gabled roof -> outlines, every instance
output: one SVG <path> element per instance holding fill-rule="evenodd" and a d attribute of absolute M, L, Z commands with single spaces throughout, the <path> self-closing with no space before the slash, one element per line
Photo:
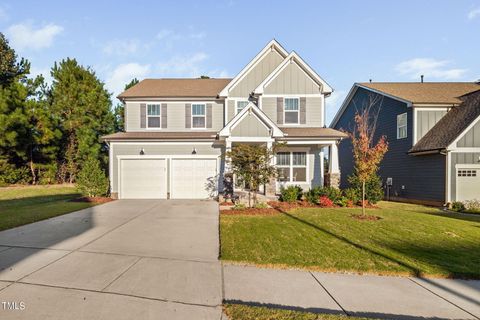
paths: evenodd
<path fill-rule="evenodd" d="M 253 103 L 251 102 L 245 107 L 231 119 L 219 133 L 219 136 L 227 137 L 231 135 L 231 132 L 234 127 L 243 120 L 244 117 L 249 113 L 253 114 L 269 128 L 271 129 L 271 137 L 283 137 L 284 133 L 280 129 L 264 112 Z"/>
<path fill-rule="evenodd" d="M 409 152 L 410 153 L 415 153 L 435 151 L 440 151 L 448 148 L 455 140 L 463 135 L 474 121 L 480 118 L 480 90 L 462 97 L 463 101 L 459 106 L 454 107 L 413 146 Z"/>
<path fill-rule="evenodd" d="M 333 90 L 332 87 L 315 72 L 296 52 L 292 51 L 277 68 L 274 69 L 271 74 L 264 79 L 257 87 L 254 91 L 254 94 L 262 94 L 267 86 L 283 71 L 288 64 L 294 62 L 314 81 L 322 88 L 322 93 L 328 94 L 334 91 Z"/>
<path fill-rule="evenodd" d="M 181 79 L 147 79 L 143 80 L 134 86 L 121 93 L 118 97 L 119 99 L 132 98 L 165 97 L 217 97 L 219 93 L 232 79 L 191 79 L 183 78 Z"/>
<path fill-rule="evenodd" d="M 243 79 L 246 74 L 262 59 L 268 54 L 270 50 L 275 50 L 284 58 L 288 56 L 288 52 L 274 39 L 273 39 L 236 75 L 223 89 L 219 94 L 219 96 L 224 97 L 228 96 L 229 91 L 242 79 Z"/>
<path fill-rule="evenodd" d="M 473 82 L 371 82 L 359 83 L 360 86 L 367 87 L 410 102 L 414 104 L 453 104 L 457 105 L 462 102 L 459 97 L 469 93 L 480 89 L 480 85 Z"/>

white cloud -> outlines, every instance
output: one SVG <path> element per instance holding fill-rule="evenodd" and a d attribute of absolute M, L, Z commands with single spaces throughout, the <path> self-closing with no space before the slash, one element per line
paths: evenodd
<path fill-rule="evenodd" d="M 37 50 L 50 47 L 53 43 L 55 37 L 63 31 L 63 27 L 51 23 L 40 28 L 36 29 L 30 24 L 17 24 L 13 25 L 8 28 L 6 33 L 9 39 L 12 46 L 13 47 L 18 50 L 29 49 Z"/>
<path fill-rule="evenodd" d="M 122 56 L 129 55 L 137 53 L 140 47 L 139 42 L 138 40 L 132 39 L 127 39 L 123 40 L 113 40 L 106 43 L 103 47 L 103 52 L 109 55 L 118 55 Z"/>
<path fill-rule="evenodd" d="M 157 33 L 156 37 L 158 40 L 162 40 L 169 37 L 176 37 L 176 35 L 172 30 L 166 29 L 162 29 Z"/>
<path fill-rule="evenodd" d="M 106 83 L 106 88 L 116 96 L 122 92 L 126 84 L 128 83 L 134 78 L 141 80 L 149 74 L 151 70 L 150 65 L 142 65 L 138 63 L 127 63 L 118 65 L 114 70 L 110 72 L 107 78 Z"/>
<path fill-rule="evenodd" d="M 325 122 L 327 126 L 328 126 L 333 119 L 347 95 L 347 91 L 345 90 L 335 90 L 326 100 L 326 120 Z"/>
<path fill-rule="evenodd" d="M 205 38 L 206 37 L 206 33 L 204 32 L 196 32 L 198 33 L 193 33 L 189 34 L 189 37 L 193 39 L 200 40 Z"/>
<path fill-rule="evenodd" d="M 158 63 L 158 70 L 162 75 L 163 77 L 170 76 L 199 77 L 198 76 L 202 75 L 202 69 L 199 65 L 208 58 L 207 54 L 203 52 L 198 52 L 188 56 L 176 56 L 165 62 Z"/>
<path fill-rule="evenodd" d="M 470 11 L 469 10 L 468 16 L 467 14 L 469 20 L 472 20 L 480 16 L 480 7 L 473 9 Z"/>
<path fill-rule="evenodd" d="M 396 65 L 395 69 L 400 75 L 404 75 L 411 79 L 419 79 L 421 75 L 425 75 L 426 79 L 449 80 L 458 79 L 463 77 L 467 71 L 467 69 L 454 68 L 450 68 L 451 62 L 447 60 L 438 60 L 430 58 L 414 58 L 400 63 Z"/>

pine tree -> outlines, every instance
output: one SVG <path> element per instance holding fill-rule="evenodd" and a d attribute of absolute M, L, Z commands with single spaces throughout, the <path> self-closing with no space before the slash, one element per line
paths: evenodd
<path fill-rule="evenodd" d="M 63 181 L 72 183 L 87 157 L 99 159 L 102 166 L 106 168 L 107 158 L 105 150 L 100 142 L 100 136 L 113 132 L 114 126 L 114 116 L 111 109 L 110 95 L 105 88 L 104 83 L 99 80 L 93 70 L 79 65 L 75 59 L 68 58 L 53 66 L 51 73 L 53 80 L 50 96 L 50 101 L 53 113 L 60 124 L 62 135 L 61 148 L 62 152 L 61 157 L 62 161 L 60 170 Z"/>

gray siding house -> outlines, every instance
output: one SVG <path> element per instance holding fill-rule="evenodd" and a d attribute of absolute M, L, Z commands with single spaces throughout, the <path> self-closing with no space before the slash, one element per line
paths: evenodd
<path fill-rule="evenodd" d="M 122 93 L 118 98 L 125 104 L 125 131 L 102 137 L 109 147 L 109 172 L 112 196 L 125 199 L 150 198 L 161 199 L 210 198 L 222 191 L 223 176 L 229 169 L 225 153 L 243 143 L 262 144 L 268 147 L 281 141 L 286 145 L 277 154 L 274 160 L 281 174 L 265 188 L 264 192 L 272 194 L 279 191 L 281 186 L 299 185 L 306 189 L 316 185 L 339 181 L 337 143 L 347 135 L 339 131 L 325 127 L 325 99 L 334 90 L 294 52 L 287 52 L 277 41 L 272 40 L 232 79 L 146 79 Z M 325 176 L 324 152 L 329 152 L 330 166 Z"/>
<path fill-rule="evenodd" d="M 382 135 L 386 135 L 389 145 L 389 149 L 380 167 L 379 171 L 386 193 L 388 188 L 390 199 L 394 200 L 441 205 L 455 201 L 460 201 L 480 198 L 480 85 L 476 83 L 433 83 L 429 82 L 409 83 L 355 83 L 330 126 L 337 130 L 350 131 L 354 129 L 354 116 L 359 109 L 364 107 L 373 96 L 378 96 L 374 109 L 378 111 L 378 116 L 375 134 L 377 139 Z M 348 187 L 348 177 L 354 171 L 350 139 L 344 139 L 339 146 L 340 170 L 342 174 L 340 183 L 341 187 Z M 387 178 L 392 184 L 387 187 Z"/>

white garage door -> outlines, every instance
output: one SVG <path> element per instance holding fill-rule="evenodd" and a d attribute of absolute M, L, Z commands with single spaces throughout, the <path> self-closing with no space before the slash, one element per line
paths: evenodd
<path fill-rule="evenodd" d="M 476 199 L 480 200 L 480 166 L 474 166 L 470 167 L 465 167 L 457 168 L 457 201 L 471 200 Z"/>
<path fill-rule="evenodd" d="M 172 159 L 171 171 L 171 199 L 203 199 L 208 198 L 215 194 L 216 190 L 217 159 Z"/>
<path fill-rule="evenodd" d="M 167 191 L 167 182 L 166 159 L 122 159 L 120 165 L 120 198 L 125 199 L 166 199 Z"/>

